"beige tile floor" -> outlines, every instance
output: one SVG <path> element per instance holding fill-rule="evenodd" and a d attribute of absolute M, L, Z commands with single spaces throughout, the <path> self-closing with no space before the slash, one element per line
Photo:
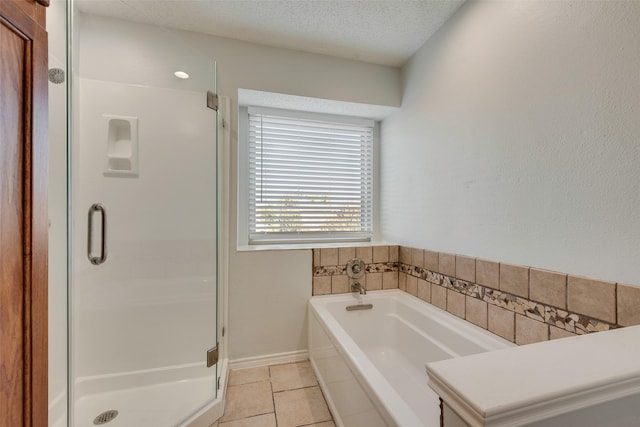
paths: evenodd
<path fill-rule="evenodd" d="M 303 362 L 285 364 L 231 371 L 227 391 L 227 398 L 224 415 L 213 427 L 315 427 L 335 427 L 332 417 L 309 362 Z"/>

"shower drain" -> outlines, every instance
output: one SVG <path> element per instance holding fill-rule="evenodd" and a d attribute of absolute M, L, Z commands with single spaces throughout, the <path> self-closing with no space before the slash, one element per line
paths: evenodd
<path fill-rule="evenodd" d="M 105 424 L 111 421 L 116 418 L 118 414 L 118 410 L 109 410 L 100 414 L 93 420 L 93 424 L 96 425 L 100 425 Z"/>

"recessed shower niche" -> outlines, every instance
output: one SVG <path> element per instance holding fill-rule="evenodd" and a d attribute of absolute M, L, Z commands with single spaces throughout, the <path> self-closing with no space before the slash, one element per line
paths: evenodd
<path fill-rule="evenodd" d="M 138 118 L 134 117 L 103 115 L 106 124 L 107 134 L 107 152 L 106 165 L 103 175 L 109 177 L 138 177 Z"/>

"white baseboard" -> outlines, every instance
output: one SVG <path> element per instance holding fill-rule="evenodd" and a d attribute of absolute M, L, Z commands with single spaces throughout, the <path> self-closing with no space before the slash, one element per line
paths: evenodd
<path fill-rule="evenodd" d="M 271 365 L 298 362 L 308 360 L 309 356 L 308 350 L 300 350 L 289 352 L 281 353 L 244 358 L 232 360 L 229 363 L 229 369 L 231 370 L 266 366 Z"/>

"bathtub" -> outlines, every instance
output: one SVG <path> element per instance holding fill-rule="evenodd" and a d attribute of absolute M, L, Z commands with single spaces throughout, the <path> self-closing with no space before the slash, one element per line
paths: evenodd
<path fill-rule="evenodd" d="M 398 426 L 405 427 L 429 426 L 436 427 L 440 425 L 439 397 L 428 387 L 425 363 L 510 347 L 514 344 L 399 290 L 370 291 L 367 295 L 345 294 L 311 297 L 309 304 L 309 343 L 310 360 L 337 426 L 356 427 Z M 348 311 L 345 307 L 358 304 L 373 304 L 373 309 Z"/>

